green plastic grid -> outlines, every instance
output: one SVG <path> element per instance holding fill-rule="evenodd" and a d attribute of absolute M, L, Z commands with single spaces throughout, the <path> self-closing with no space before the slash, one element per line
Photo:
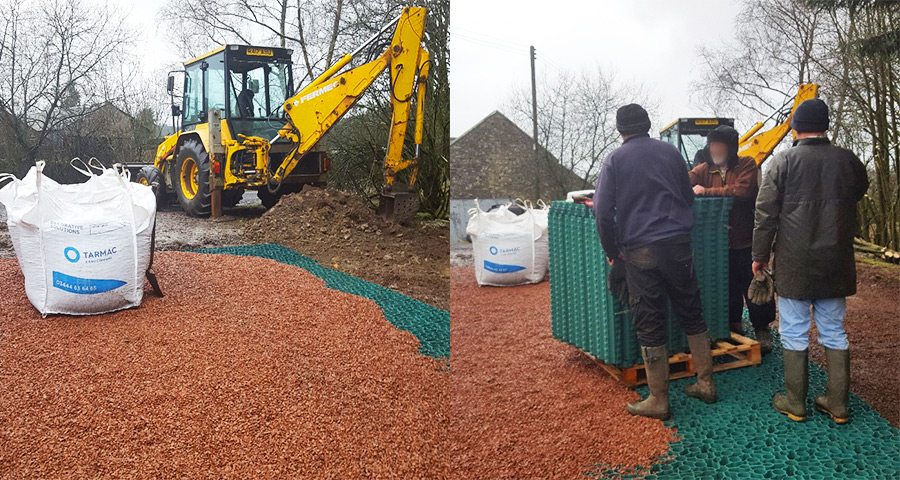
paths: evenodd
<path fill-rule="evenodd" d="M 608 363 L 622 367 L 631 366 L 640 361 L 639 348 L 629 311 L 613 299 L 606 286 L 606 279 L 609 269 L 596 233 L 593 211 L 583 205 L 565 202 L 553 202 L 549 216 L 550 277 L 552 330 L 554 337 L 571 344 Z M 704 198 L 695 200 L 694 212 L 695 224 L 692 236 L 695 264 L 705 317 L 712 338 L 725 338 L 730 335 L 727 318 L 728 247 L 728 219 L 731 203 L 731 198 Z M 667 327 L 669 349 L 673 352 L 687 351 L 687 342 L 678 322 L 674 319 L 669 308 Z"/>
<path fill-rule="evenodd" d="M 809 369 L 808 417 L 805 422 L 797 423 L 774 411 L 771 405 L 771 395 L 783 389 L 783 352 L 777 332 L 773 332 L 774 348 L 760 366 L 717 372 L 715 377 L 719 401 L 709 406 L 683 394 L 683 385 L 694 380 L 686 379 L 670 382 L 669 396 L 673 419 L 665 424 L 677 428 L 679 439 L 671 444 L 668 453 L 644 472 L 622 473 L 609 466 L 598 465 L 586 476 L 595 478 L 700 479 L 846 479 L 896 479 L 900 470 L 900 432 L 857 395 L 850 393 L 851 422 L 837 426 L 825 415 L 815 411 L 812 403 L 815 396 L 824 392 L 827 376 L 824 370 L 810 360 Z M 642 396 L 648 394 L 645 386 L 638 389 Z M 745 328 L 751 328 L 744 311 Z"/>
<path fill-rule="evenodd" d="M 449 312 L 427 304 L 385 287 L 321 265 L 314 260 L 284 246 L 277 244 L 256 244 L 242 246 L 207 248 L 196 250 L 201 253 L 225 254 L 266 258 L 299 267 L 324 280 L 327 287 L 371 299 L 379 305 L 388 321 L 398 328 L 408 331 L 420 341 L 419 351 L 424 355 L 436 358 L 448 358 L 450 354 L 450 319 Z"/>

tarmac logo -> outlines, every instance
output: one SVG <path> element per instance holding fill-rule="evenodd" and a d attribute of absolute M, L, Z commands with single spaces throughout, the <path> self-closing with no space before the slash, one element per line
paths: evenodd
<path fill-rule="evenodd" d="M 504 255 L 517 254 L 521 250 L 520 247 L 503 248 L 499 248 L 493 245 L 489 247 L 489 253 L 494 256 L 499 255 Z"/>
<path fill-rule="evenodd" d="M 70 246 L 63 249 L 64 256 L 69 263 L 77 263 L 83 259 L 85 260 L 85 263 L 94 263 L 106 261 L 118 253 L 116 246 L 100 250 L 88 251 L 80 251 L 74 247 Z"/>
<path fill-rule="evenodd" d="M 64 255 L 67 260 L 71 263 L 76 263 L 80 260 L 81 256 L 79 251 L 73 247 L 66 247 L 64 250 Z"/>

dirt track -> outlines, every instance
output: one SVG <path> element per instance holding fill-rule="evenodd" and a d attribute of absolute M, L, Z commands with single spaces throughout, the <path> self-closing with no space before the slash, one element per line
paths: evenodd
<path fill-rule="evenodd" d="M 244 239 L 260 243 L 281 243 L 315 259 L 322 264 L 391 288 L 443 309 L 447 309 L 449 304 L 449 224 L 443 221 L 415 221 L 409 226 L 384 221 L 359 198 L 336 190 L 306 187 L 302 192 L 284 197 L 277 205 L 246 226 Z"/>

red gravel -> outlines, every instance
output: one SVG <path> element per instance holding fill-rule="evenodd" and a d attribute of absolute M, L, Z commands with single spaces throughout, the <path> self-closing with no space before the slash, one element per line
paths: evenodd
<path fill-rule="evenodd" d="M 674 433 L 659 421 L 630 416 L 625 410 L 625 404 L 638 398 L 637 394 L 619 384 L 574 348 L 551 338 L 548 283 L 507 288 L 477 287 L 471 268 L 453 268 L 451 272 L 451 367 L 453 374 L 451 408 L 451 434 L 455 474 L 461 478 L 573 478 L 592 470 L 600 463 L 631 469 L 649 466 L 655 458 L 668 452 L 668 442 L 674 439 Z"/>
<path fill-rule="evenodd" d="M 157 478 L 210 476 L 220 478 L 309 478 L 327 475 L 337 478 L 448 478 L 449 462 L 444 437 L 448 422 L 446 365 L 418 354 L 416 338 L 389 325 L 373 301 L 325 288 L 322 281 L 300 269 L 263 259 L 170 252 L 157 255 L 158 273 L 166 298 L 147 296 L 141 308 L 107 315 L 81 318 L 56 316 L 43 320 L 27 301 L 15 260 L 0 261 L 0 410 L 0 478 Z"/>

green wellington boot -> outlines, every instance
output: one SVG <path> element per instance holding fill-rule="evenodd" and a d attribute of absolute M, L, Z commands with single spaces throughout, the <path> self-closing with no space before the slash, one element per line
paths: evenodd
<path fill-rule="evenodd" d="M 774 395 L 772 403 L 775 410 L 785 415 L 791 420 L 799 422 L 806 420 L 806 401 L 808 385 L 808 361 L 807 350 L 798 351 L 783 349 L 784 363 L 785 394 L 778 393 Z"/>
<path fill-rule="evenodd" d="M 818 411 L 829 415 L 836 424 L 844 424 L 850 421 L 850 415 L 848 407 L 849 401 L 849 383 L 850 377 L 849 350 L 838 350 L 825 348 L 828 378 L 826 391 L 825 395 L 817 396 L 815 400 L 815 406 Z"/>
<path fill-rule="evenodd" d="M 668 364 L 667 345 L 656 347 L 640 347 L 645 366 L 648 386 L 650 393 L 646 399 L 627 405 L 627 410 L 630 414 L 663 420 L 670 419 L 668 396 L 668 377 L 669 371 Z"/>
<path fill-rule="evenodd" d="M 710 351 L 710 343 L 706 332 L 698 334 L 687 336 L 688 343 L 694 366 L 697 372 L 696 383 L 684 387 L 684 393 L 689 396 L 700 399 L 707 403 L 715 403 L 717 400 L 717 394 L 715 384 L 712 377 L 713 373 L 712 357 Z"/>

